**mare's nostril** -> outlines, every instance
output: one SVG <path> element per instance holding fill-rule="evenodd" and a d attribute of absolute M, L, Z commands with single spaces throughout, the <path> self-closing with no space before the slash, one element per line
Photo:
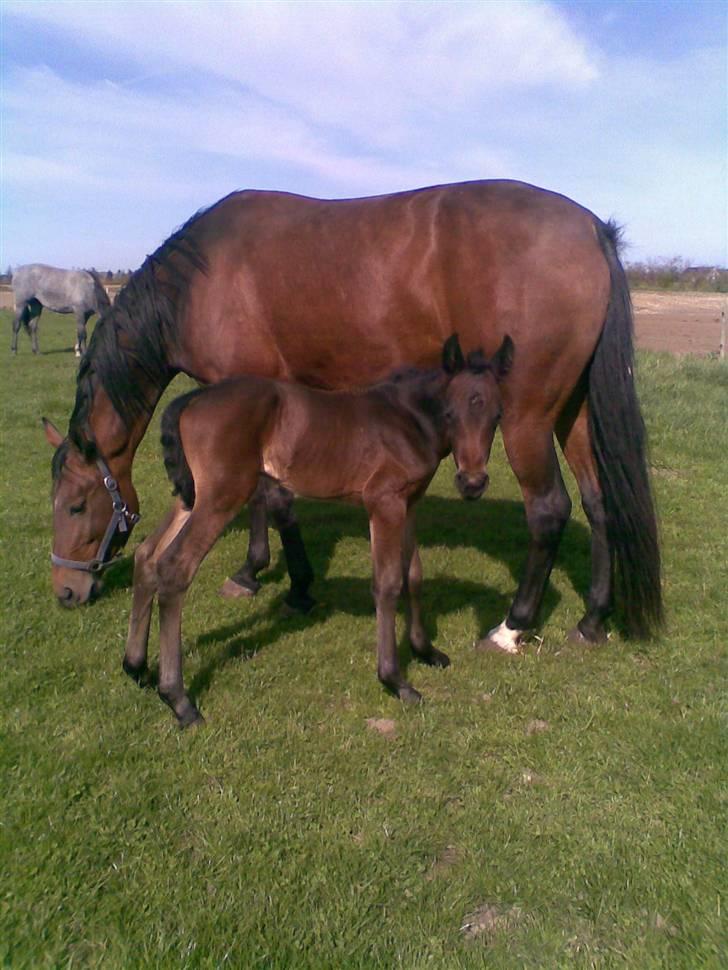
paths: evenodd
<path fill-rule="evenodd" d="M 73 605 L 74 597 L 73 591 L 69 587 L 65 587 L 62 593 L 58 594 L 58 599 L 61 605 L 66 606 Z"/>

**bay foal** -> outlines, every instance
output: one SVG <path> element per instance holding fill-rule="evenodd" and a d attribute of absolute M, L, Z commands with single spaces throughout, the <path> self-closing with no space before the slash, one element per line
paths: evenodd
<path fill-rule="evenodd" d="M 404 701 L 418 701 L 421 695 L 401 676 L 395 634 L 396 603 L 402 589 L 407 596 L 406 627 L 413 654 L 425 663 L 445 667 L 449 657 L 432 646 L 423 627 L 419 599 L 421 568 L 414 532 L 414 504 L 425 492 L 441 460 L 452 450 L 457 468 L 456 483 L 463 498 L 478 499 L 488 485 L 487 463 L 501 411 L 500 383 L 510 370 L 514 346 L 508 336 L 489 362 L 479 350 L 464 358 L 456 334 L 445 341 L 439 370 L 400 370 L 387 381 L 360 392 L 332 392 L 256 377 L 234 379 L 183 395 L 168 407 L 161 422 L 165 465 L 179 499 L 165 520 L 136 550 L 132 609 L 123 669 L 138 681 L 145 670 L 152 604 L 157 594 L 160 616 L 159 693 L 183 727 L 203 719 L 185 691 L 182 675 L 181 620 L 184 596 L 199 566 L 221 533 L 252 495 L 261 476 L 268 475 L 297 494 L 310 498 L 347 500 L 364 505 L 369 517 L 377 627 L 378 677 L 384 686 Z"/>

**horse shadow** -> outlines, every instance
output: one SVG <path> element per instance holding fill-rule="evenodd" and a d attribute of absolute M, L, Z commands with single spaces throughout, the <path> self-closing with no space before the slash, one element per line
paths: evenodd
<path fill-rule="evenodd" d="M 426 630 L 435 643 L 442 617 L 464 609 L 473 609 L 480 636 L 506 615 L 514 591 L 504 592 L 488 584 L 486 574 L 481 582 L 442 572 L 427 574 L 427 547 L 445 546 L 450 556 L 464 555 L 473 548 L 507 568 L 516 586 L 524 564 L 529 532 L 522 503 L 509 500 L 496 500 L 474 503 L 428 495 L 417 507 L 417 540 L 423 552 L 424 579 L 421 593 Z M 376 640 L 370 578 L 327 576 L 338 542 L 345 537 L 367 536 L 366 515 L 358 507 L 301 501 L 298 508 L 303 536 L 315 534 L 317 542 L 309 544 L 309 554 L 317 579 L 314 589 L 319 601 L 311 614 L 282 617 L 283 593 L 268 604 L 264 613 L 253 609 L 237 620 L 201 634 L 195 645 L 213 649 L 188 685 L 192 697 L 205 693 L 219 672 L 230 662 L 251 658 L 280 639 L 284 632 L 302 631 L 325 622 L 336 613 L 372 617 L 371 645 Z M 590 535 L 582 523 L 569 522 L 562 541 L 558 562 L 577 591 L 587 591 L 590 572 Z M 539 621 L 548 620 L 562 598 L 550 583 L 545 591 Z M 282 551 L 264 576 L 273 581 L 283 581 L 287 572 Z M 407 645 L 401 642 L 399 650 L 403 673 L 413 659 Z M 245 520 L 239 517 L 226 531 L 236 533 L 244 527 Z"/>

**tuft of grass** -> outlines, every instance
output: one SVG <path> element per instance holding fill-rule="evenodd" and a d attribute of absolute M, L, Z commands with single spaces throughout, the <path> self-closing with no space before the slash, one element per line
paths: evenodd
<path fill-rule="evenodd" d="M 247 535 L 244 514 L 215 546 L 189 593 L 184 613 L 185 675 L 208 721 L 203 730 L 181 734 L 154 692 L 139 689 L 120 673 L 132 581 L 129 561 L 113 568 L 107 594 L 89 609 L 65 612 L 52 603 L 49 578 L 51 454 L 39 424 L 43 413 L 65 428 L 74 394 L 73 326 L 65 318 L 42 315 L 40 358 L 32 358 L 22 334 L 18 358 L 0 354 L 2 409 L 0 508 L 3 548 L 2 680 L 0 962 L 11 968 L 427 968 L 605 967 L 685 968 L 725 966 L 725 745 L 726 541 L 724 496 L 728 466 L 725 413 L 727 365 L 651 354 L 639 357 L 639 385 L 648 425 L 663 543 L 669 630 L 658 643 L 628 643 L 615 634 L 604 648 L 584 650 L 565 644 L 565 633 L 581 615 L 589 573 L 589 536 L 577 501 L 547 594 L 540 629 L 521 657 L 475 653 L 472 643 L 505 614 L 525 555 L 526 527 L 517 487 L 500 446 L 493 452 L 491 493 L 475 507 L 455 498 L 451 464 L 444 463 L 418 513 L 428 624 L 454 663 L 445 671 L 412 665 L 409 674 L 426 701 L 413 711 L 384 694 L 376 681 L 368 546 L 364 514 L 343 506 L 301 502 L 298 512 L 317 576 L 314 592 L 322 605 L 308 618 L 283 620 L 279 612 L 287 585 L 277 536 L 264 588 L 254 601 L 222 601 L 215 591 L 244 558 Z M 154 426 L 144 440 L 134 467 L 144 518 L 131 545 L 153 528 L 170 501 Z M 169 396 L 190 384 L 177 380 Z"/>

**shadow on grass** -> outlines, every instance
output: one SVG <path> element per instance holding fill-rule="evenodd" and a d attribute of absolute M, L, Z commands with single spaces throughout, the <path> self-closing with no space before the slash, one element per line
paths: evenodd
<path fill-rule="evenodd" d="M 326 577 L 337 543 L 345 536 L 364 537 L 367 533 L 366 516 L 360 508 L 302 501 L 297 505 L 304 536 L 315 536 L 308 549 L 318 581 L 313 592 L 322 599 L 308 616 L 281 617 L 282 596 L 276 599 L 262 616 L 257 610 L 235 622 L 203 633 L 196 643 L 203 647 L 222 645 L 202 665 L 188 686 L 193 697 L 204 693 L 227 663 L 241 658 L 248 659 L 275 642 L 286 632 L 306 630 L 325 622 L 335 613 L 372 617 L 371 642 L 377 641 L 370 578 Z M 516 586 L 525 558 L 528 535 L 522 503 L 505 500 L 474 504 L 434 496 L 425 498 L 417 508 L 417 535 L 421 547 L 446 546 L 453 557 L 460 551 L 474 548 L 506 566 Z M 467 608 L 475 609 L 480 636 L 506 616 L 514 590 L 502 591 L 480 582 L 441 573 L 427 576 L 426 564 L 422 595 L 425 624 L 435 645 L 440 616 Z M 588 529 L 572 521 L 566 531 L 558 560 L 578 592 L 585 592 L 589 581 L 590 545 Z M 561 599 L 549 584 L 541 608 L 540 623 L 549 618 Z M 285 577 L 285 562 L 281 553 L 275 565 L 265 573 L 265 579 L 279 581 Z M 413 660 L 407 644 L 402 644 L 399 651 L 403 673 Z M 232 524 L 227 532 L 240 531 L 241 519 Z M 255 636 L 246 636 L 246 630 L 256 625 Z M 260 630 L 261 618 L 267 622 Z"/>
<path fill-rule="evenodd" d="M 75 354 L 75 346 L 71 346 L 66 348 L 56 348 L 48 350 L 40 350 L 40 356 L 48 356 L 56 354 Z"/>
<path fill-rule="evenodd" d="M 417 539 L 421 549 L 443 545 L 456 557 L 459 549 L 474 549 L 507 566 L 515 586 L 519 581 L 525 562 L 529 537 L 523 505 L 520 501 L 486 499 L 472 504 L 455 497 L 427 496 L 417 505 Z M 321 592 L 323 582 L 328 593 L 331 582 L 326 577 L 338 543 L 346 537 L 363 538 L 369 534 L 366 515 L 362 508 L 339 503 L 299 500 L 296 505 L 302 533 L 316 578 L 314 593 Z M 583 596 L 587 594 L 590 574 L 590 534 L 584 526 L 571 520 L 564 533 L 557 558 L 557 566 L 565 571 L 572 585 Z M 104 586 L 107 592 L 130 588 L 133 580 L 133 554 L 117 560 L 105 576 Z M 248 540 L 248 512 L 244 510 L 222 534 L 239 536 L 242 563 Z M 280 551 L 277 558 L 261 575 L 262 581 L 281 581 L 286 575 L 285 557 Z M 550 611 L 546 599 L 542 616 L 548 618 Z"/>
<path fill-rule="evenodd" d="M 474 549 L 505 565 L 516 586 L 520 579 L 525 562 L 529 537 L 523 505 L 520 501 L 487 499 L 474 503 L 438 496 L 427 496 L 417 505 L 417 537 L 420 548 L 444 546 L 454 558 L 460 549 Z M 303 537 L 317 580 L 316 587 L 319 591 L 324 581 L 328 591 L 331 580 L 325 580 L 338 543 L 344 537 L 362 538 L 368 535 L 367 517 L 361 508 L 339 504 L 314 502 L 301 500 L 296 505 Z M 557 565 L 565 571 L 572 585 L 583 596 L 587 594 L 590 574 L 590 533 L 583 525 L 572 520 L 566 527 L 557 558 Z M 276 562 L 261 577 L 279 581 L 285 576 L 285 561 L 281 552 Z M 226 529 L 226 534 L 238 532 L 247 527 L 247 520 L 239 517 Z M 481 596 L 485 590 L 476 584 Z M 551 612 L 543 612 L 547 619 Z M 543 610 L 549 610 L 547 601 Z"/>

